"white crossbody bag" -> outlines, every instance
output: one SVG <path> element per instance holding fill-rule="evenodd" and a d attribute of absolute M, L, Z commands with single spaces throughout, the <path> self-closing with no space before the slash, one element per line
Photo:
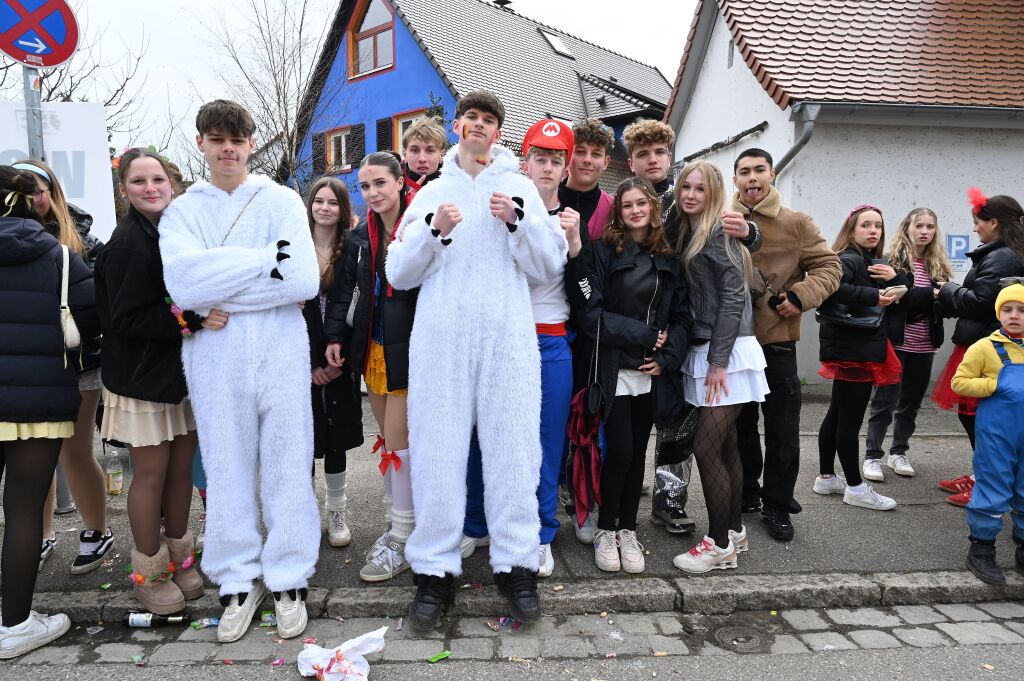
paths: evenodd
<path fill-rule="evenodd" d="M 68 305 L 69 271 L 69 250 L 67 246 L 61 244 L 62 256 L 62 273 L 60 307 L 60 315 L 65 347 L 69 349 L 78 348 L 81 344 L 80 333 Z"/>

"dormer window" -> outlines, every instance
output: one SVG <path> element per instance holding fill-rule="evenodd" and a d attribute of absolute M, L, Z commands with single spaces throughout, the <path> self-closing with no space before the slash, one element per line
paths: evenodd
<path fill-rule="evenodd" d="M 394 16 L 387 0 L 369 0 L 363 4 L 364 10 L 361 14 L 357 13 L 349 34 L 350 48 L 350 78 L 361 76 L 390 67 L 394 64 Z"/>

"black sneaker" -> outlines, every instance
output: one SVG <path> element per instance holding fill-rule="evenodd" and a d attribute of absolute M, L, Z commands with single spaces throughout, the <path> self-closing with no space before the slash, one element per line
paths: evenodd
<path fill-rule="evenodd" d="M 758 513 L 761 509 L 761 503 L 759 499 L 755 498 L 750 500 L 744 499 L 741 503 L 741 513 Z"/>
<path fill-rule="evenodd" d="M 691 533 L 695 530 L 695 523 L 682 509 L 653 508 L 651 516 L 651 523 L 664 526 L 669 533 L 678 533 L 680 534 Z"/>
<path fill-rule="evenodd" d="M 417 591 L 408 611 L 408 617 L 410 625 L 419 632 L 425 632 L 437 626 L 442 615 L 454 602 L 453 575 L 447 574 L 443 577 L 415 574 L 413 580 L 417 587 Z"/>
<path fill-rule="evenodd" d="M 769 535 L 773 538 L 780 541 L 791 541 L 794 536 L 794 527 L 791 520 L 789 512 L 770 506 L 764 506 L 761 510 L 762 517 L 767 521 Z"/>
<path fill-rule="evenodd" d="M 49 557 L 53 550 L 57 541 L 55 534 L 51 534 L 50 538 L 43 539 L 41 545 L 41 549 L 38 568 L 41 570 L 47 558 Z"/>
<path fill-rule="evenodd" d="M 976 577 L 987 584 L 998 585 L 1004 585 L 1006 581 L 1005 575 L 995 561 L 996 551 L 994 544 L 984 544 L 972 539 L 967 558 L 967 566 Z M 1020 547 L 1018 544 L 1018 552 Z"/>
<path fill-rule="evenodd" d="M 537 573 L 523 567 L 513 567 L 511 571 L 506 573 L 495 573 L 494 578 L 500 592 L 508 600 L 513 617 L 525 623 L 533 622 L 541 617 L 540 603 L 537 591 Z"/>
<path fill-rule="evenodd" d="M 105 556 L 110 550 L 114 543 L 114 535 L 108 527 L 106 532 L 102 533 L 98 530 L 85 530 L 80 533 L 80 540 L 79 553 L 71 567 L 71 574 L 78 575 L 85 574 L 93 570 L 103 562 Z"/>

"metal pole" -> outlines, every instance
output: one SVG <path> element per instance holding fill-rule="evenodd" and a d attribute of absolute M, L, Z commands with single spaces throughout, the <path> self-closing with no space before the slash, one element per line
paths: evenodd
<path fill-rule="evenodd" d="M 24 95 L 26 107 L 29 154 L 32 159 L 46 161 L 43 136 L 42 117 L 40 97 L 40 92 L 33 87 L 34 81 L 39 74 L 38 70 L 28 66 L 23 66 Z"/>

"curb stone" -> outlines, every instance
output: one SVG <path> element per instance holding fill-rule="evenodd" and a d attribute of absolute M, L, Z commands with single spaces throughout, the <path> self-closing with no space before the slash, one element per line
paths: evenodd
<path fill-rule="evenodd" d="M 663 612 L 675 610 L 698 614 L 727 614 L 738 611 L 907 605 L 928 605 L 938 603 L 964 603 L 1024 599 L 1024 577 L 1008 572 L 1006 586 L 997 587 L 984 584 L 968 572 L 941 571 L 913 573 L 738 575 L 669 579 L 654 578 L 606 579 L 562 584 L 562 591 L 554 592 L 555 582 L 545 581 L 539 587 L 546 615 L 567 616 L 599 612 Z M 310 617 L 403 617 L 415 591 L 413 587 L 365 587 L 332 589 L 310 588 L 308 603 Z M 126 612 L 140 607 L 128 590 L 113 593 L 89 591 L 35 594 L 34 607 L 41 612 L 64 612 L 75 622 L 119 622 Z M 450 617 L 489 616 L 504 609 L 504 601 L 493 585 L 459 590 Z M 185 605 L 191 618 L 219 616 L 221 609 L 215 591 L 210 590 L 202 597 Z M 272 599 L 269 595 L 260 609 L 272 609 Z"/>

